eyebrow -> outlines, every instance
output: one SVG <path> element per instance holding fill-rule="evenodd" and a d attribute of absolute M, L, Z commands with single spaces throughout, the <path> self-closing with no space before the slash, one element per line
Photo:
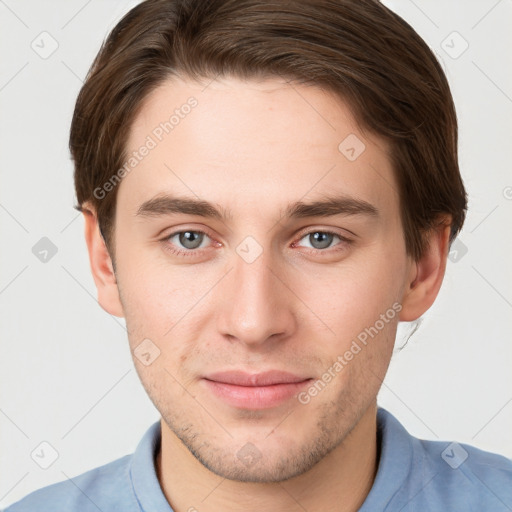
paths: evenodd
<path fill-rule="evenodd" d="M 297 219 L 311 217 L 325 217 L 339 215 L 366 215 L 372 217 L 379 217 L 379 211 L 375 206 L 366 201 L 346 196 L 329 196 L 322 199 L 306 203 L 299 201 L 289 204 L 284 212 L 284 217 L 290 219 Z M 141 217 L 157 217 L 176 213 L 193 215 L 221 220 L 226 220 L 232 218 L 231 211 L 204 200 L 166 195 L 160 195 L 144 202 L 138 209 L 135 215 Z"/>

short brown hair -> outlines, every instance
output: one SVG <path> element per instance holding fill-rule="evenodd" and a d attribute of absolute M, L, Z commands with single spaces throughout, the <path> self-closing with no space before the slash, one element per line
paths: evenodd
<path fill-rule="evenodd" d="M 425 234 L 438 224 L 441 214 L 452 216 L 450 243 L 462 228 L 467 206 L 467 197 L 458 167 L 457 144 L 458 133 L 456 113 L 448 82 L 432 51 L 408 23 L 376 0 L 153 0 L 146 0 L 127 13 L 108 36 L 93 63 L 77 99 L 71 127 L 70 148 L 75 165 L 76 210 L 82 211 L 84 203 L 89 200 L 97 212 L 99 225 L 110 253 L 114 259 L 114 229 L 117 186 L 101 199 L 93 192 L 110 179 L 126 160 L 125 148 L 132 122 L 147 95 L 172 76 L 199 80 L 203 78 L 232 77 L 244 79 L 283 78 L 297 83 L 322 87 L 347 102 L 360 126 L 382 137 L 390 144 L 392 163 L 399 189 L 401 216 L 407 252 L 417 260 L 425 249 Z"/>

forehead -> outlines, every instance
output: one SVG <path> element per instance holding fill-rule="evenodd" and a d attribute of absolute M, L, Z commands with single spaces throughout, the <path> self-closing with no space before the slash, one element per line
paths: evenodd
<path fill-rule="evenodd" d="M 275 208 L 278 192 L 283 201 L 279 206 L 306 196 L 311 198 L 335 192 L 357 197 L 372 203 L 397 203 L 396 187 L 385 141 L 361 131 L 347 104 L 327 91 L 314 87 L 287 83 L 281 80 L 245 81 L 233 78 L 200 83 L 174 78 L 155 89 L 144 101 L 132 125 L 126 148 L 127 159 L 132 155 L 133 166 L 126 166 L 127 172 L 120 185 L 118 201 L 128 201 L 126 206 L 133 211 L 144 201 L 162 192 L 170 192 L 229 204 L 230 211 L 256 204 L 261 208 Z"/>

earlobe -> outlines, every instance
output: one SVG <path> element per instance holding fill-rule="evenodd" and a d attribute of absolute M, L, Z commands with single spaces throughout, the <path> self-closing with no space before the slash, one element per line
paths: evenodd
<path fill-rule="evenodd" d="M 402 300 L 402 309 L 399 316 L 400 321 L 413 321 L 417 319 L 427 311 L 432 305 L 439 292 L 445 274 L 449 245 L 450 225 L 444 224 L 434 229 L 430 233 L 428 240 L 428 244 L 424 253 L 419 260 L 412 264 L 408 284 L 404 292 Z"/>
<path fill-rule="evenodd" d="M 101 234 L 94 209 L 89 206 L 84 207 L 83 213 L 85 221 L 85 238 L 88 249 L 90 265 L 92 273 L 98 292 L 98 301 L 100 305 L 104 310 L 112 315 L 119 317 L 125 317 L 119 295 L 118 285 L 111 258 L 103 238 Z"/>

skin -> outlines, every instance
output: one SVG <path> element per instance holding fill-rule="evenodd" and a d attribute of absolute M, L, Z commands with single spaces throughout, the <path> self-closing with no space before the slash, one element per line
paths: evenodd
<path fill-rule="evenodd" d="M 162 445 L 155 464 L 164 494 L 175 511 L 262 510 L 355 511 L 361 506 L 373 483 L 378 465 L 376 426 L 376 397 L 390 363 L 398 320 L 411 321 L 422 315 L 433 303 L 443 280 L 448 250 L 449 226 L 432 231 L 428 249 L 419 261 L 413 261 L 406 253 L 396 185 L 385 141 L 360 130 L 346 103 L 319 88 L 291 85 L 277 79 L 246 82 L 233 78 L 212 81 L 208 86 L 187 80 L 170 80 L 149 94 L 132 126 L 126 150 L 135 151 L 167 115 L 193 95 L 199 103 L 119 184 L 115 230 L 115 274 L 92 207 L 85 214 L 85 235 L 100 305 L 109 313 L 126 319 L 131 353 L 147 337 L 161 352 L 147 367 L 134 355 L 134 363 L 145 389 L 162 416 Z M 275 368 L 318 380 L 364 329 L 372 325 L 395 303 L 402 309 L 307 405 L 294 398 L 260 411 L 231 406 L 211 392 L 201 377 L 215 371 L 238 369 L 252 374 Z M 322 199 L 336 193 L 367 201 L 380 211 L 378 217 L 360 214 L 287 219 L 281 214 L 290 202 Z M 149 217 L 135 216 L 141 203 L 161 193 L 204 199 L 231 211 L 231 217 L 221 220 L 180 213 Z M 349 161 L 337 148 L 348 134 L 355 134 L 367 147 L 355 161 Z M 254 237 L 263 252 L 250 264 L 235 250 L 247 236 Z M 168 236 L 180 230 L 207 231 L 199 249 L 190 250 L 178 236 Z M 251 465 L 243 464 L 237 454 L 249 442 L 257 448 L 259 456 Z M 351 240 L 350 244 L 334 235 L 323 249 L 310 235 L 327 229 Z M 183 256 L 165 250 L 173 247 L 194 254 Z"/>

